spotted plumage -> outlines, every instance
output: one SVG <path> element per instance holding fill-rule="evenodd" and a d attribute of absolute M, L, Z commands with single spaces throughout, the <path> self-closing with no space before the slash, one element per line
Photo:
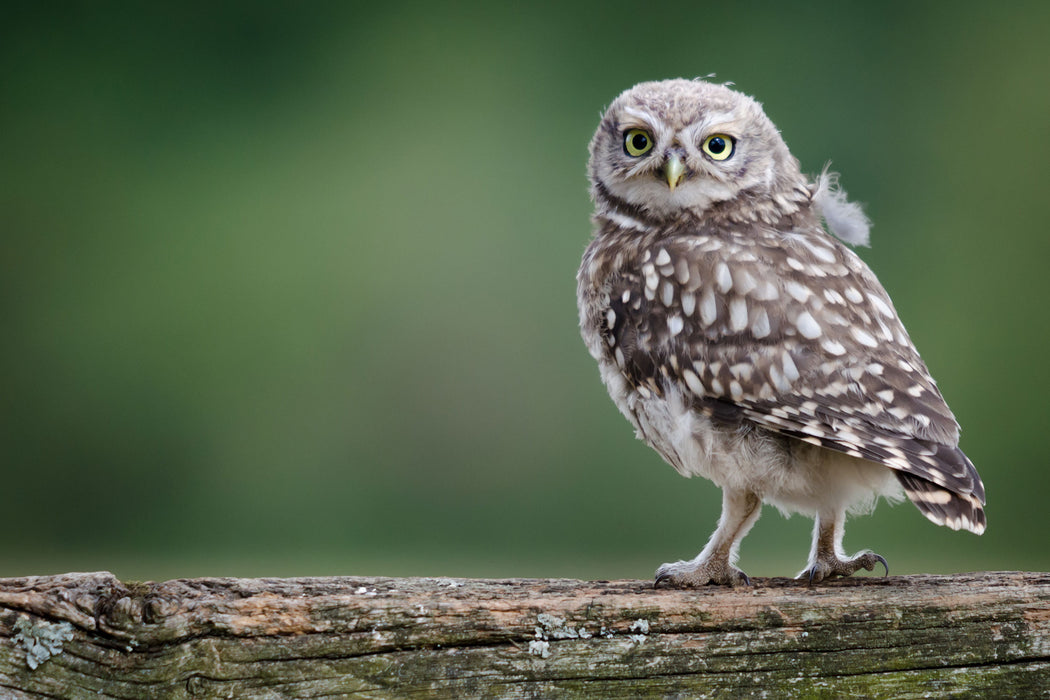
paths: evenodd
<path fill-rule="evenodd" d="M 817 521 L 808 575 L 812 579 L 849 574 L 883 559 L 869 553 L 847 560 L 840 550 L 845 511 L 869 508 L 879 496 L 897 497 L 902 490 L 932 522 L 979 533 L 984 530 L 984 490 L 977 472 L 958 446 L 959 428 L 880 283 L 856 254 L 826 232 L 820 221 L 846 242 L 866 244 L 868 224 L 857 206 L 848 202 L 829 173 L 810 183 L 757 102 L 722 85 L 681 80 L 642 84 L 622 94 L 607 111 L 591 144 L 590 176 L 595 203 L 595 237 L 586 251 L 577 280 L 582 333 L 616 404 L 649 444 L 683 475 L 702 474 L 724 488 L 723 519 L 707 548 L 694 560 L 661 566 L 657 579 L 680 585 L 739 582 L 746 577 L 731 565 L 741 538 L 757 518 L 761 501 L 814 515 Z"/>

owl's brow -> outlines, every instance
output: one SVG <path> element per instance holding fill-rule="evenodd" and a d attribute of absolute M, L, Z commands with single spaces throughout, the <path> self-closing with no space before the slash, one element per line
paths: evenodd
<path fill-rule="evenodd" d="M 733 123 L 738 122 L 742 119 L 735 109 L 714 112 L 709 112 L 704 115 L 703 123 L 707 124 L 712 124 Z"/>
<path fill-rule="evenodd" d="M 644 128 L 655 131 L 659 121 L 651 114 L 646 111 L 629 107 L 624 107 L 623 112 L 628 118 L 620 121 L 620 126 L 621 130 L 632 128 Z"/>
<path fill-rule="evenodd" d="M 730 135 L 737 136 L 743 131 L 743 125 L 746 120 L 739 114 L 733 111 L 724 111 L 705 114 L 702 120 L 697 126 L 697 131 L 705 135 L 713 133 L 725 133 Z"/>

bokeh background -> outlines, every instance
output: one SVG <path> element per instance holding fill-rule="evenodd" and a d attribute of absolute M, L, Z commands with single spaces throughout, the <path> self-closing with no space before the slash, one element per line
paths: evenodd
<path fill-rule="evenodd" d="M 983 537 L 936 528 L 907 503 L 850 522 L 845 546 L 880 551 L 897 573 L 1050 568 L 1047 536 L 1050 250 L 1046 213 L 1050 175 L 1050 3 L 543 3 L 79 3 L 6 5 L 0 29 L 0 442 L 3 506 L 0 576 L 106 569 L 137 580 L 204 575 L 391 575 L 649 577 L 659 563 L 695 555 L 719 517 L 719 492 L 705 480 L 684 480 L 639 441 L 610 402 L 578 335 L 573 275 L 590 233 L 585 150 L 602 108 L 639 80 L 714 74 L 762 101 L 808 173 L 830 161 L 875 222 L 872 248 L 860 251 L 884 283 L 964 428 L 963 443 L 987 484 L 989 529 Z M 741 566 L 752 575 L 791 575 L 806 563 L 811 522 L 768 509 L 743 546 Z"/>

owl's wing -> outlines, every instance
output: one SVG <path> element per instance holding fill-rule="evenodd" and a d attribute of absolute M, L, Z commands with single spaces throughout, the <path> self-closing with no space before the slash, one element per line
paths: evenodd
<path fill-rule="evenodd" d="M 724 422 L 747 420 L 773 431 L 897 469 L 910 496 L 925 483 L 984 501 L 984 488 L 974 466 L 958 447 L 958 426 L 876 277 L 856 255 L 824 233 L 755 231 L 737 235 L 683 236 L 643 250 L 639 269 L 624 269 L 612 278 L 603 336 L 627 381 L 642 392 L 661 393 L 671 382 L 691 394 L 696 409 Z"/>

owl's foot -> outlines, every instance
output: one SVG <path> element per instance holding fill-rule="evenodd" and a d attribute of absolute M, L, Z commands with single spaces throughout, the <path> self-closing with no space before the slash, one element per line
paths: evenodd
<path fill-rule="evenodd" d="M 664 583 L 673 588 L 686 588 L 703 586 L 708 584 L 736 586 L 750 586 L 750 580 L 745 573 L 731 566 L 727 560 L 711 558 L 706 560 L 680 561 L 661 565 L 657 570 L 654 583 L 654 589 Z"/>
<path fill-rule="evenodd" d="M 861 569 L 872 571 L 878 563 L 886 569 L 884 575 L 888 576 L 888 564 L 885 558 L 872 552 L 864 552 L 849 560 L 843 560 L 832 554 L 820 554 L 811 565 L 797 577 L 799 580 L 808 578 L 809 583 L 816 583 L 837 576 L 849 576 Z"/>

